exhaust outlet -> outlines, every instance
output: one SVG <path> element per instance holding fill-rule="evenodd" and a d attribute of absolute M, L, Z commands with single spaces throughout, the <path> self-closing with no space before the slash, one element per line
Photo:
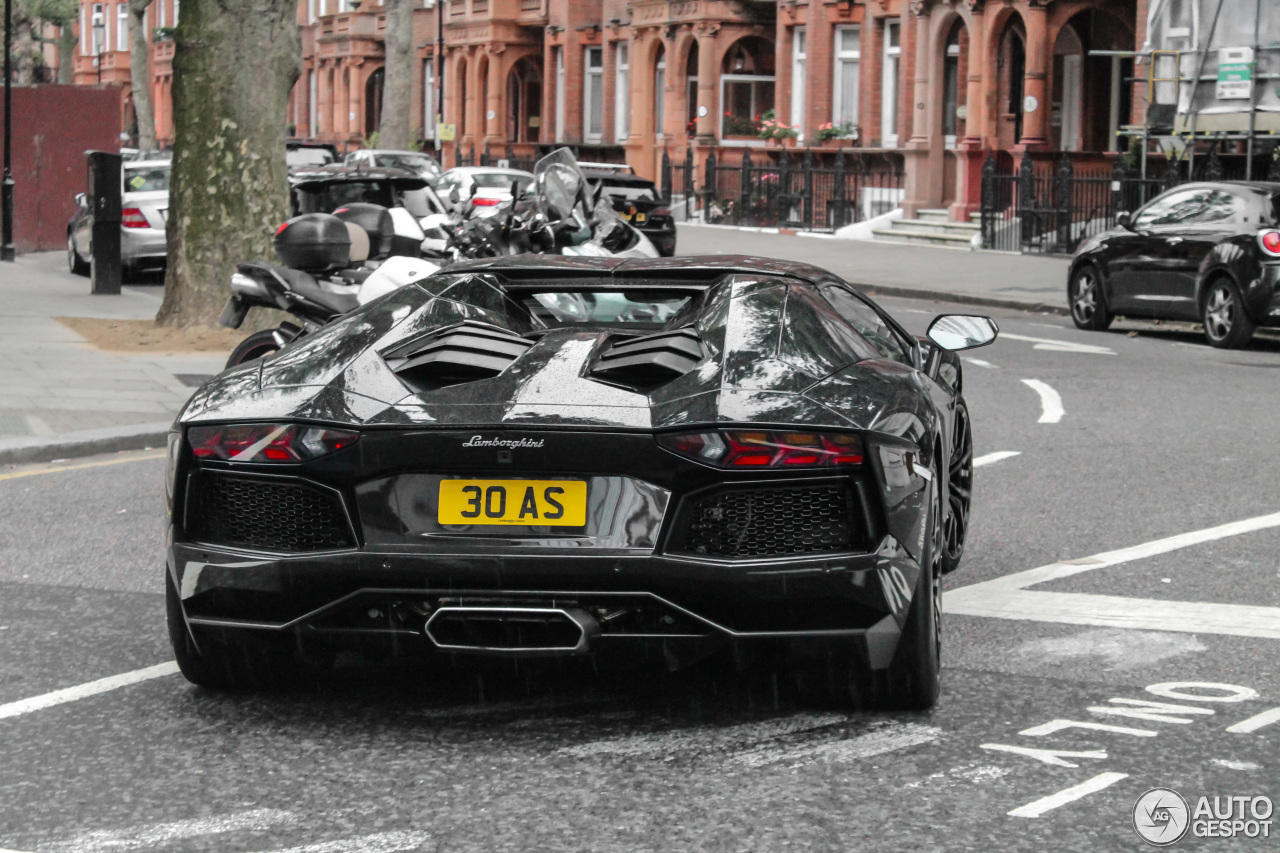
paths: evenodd
<path fill-rule="evenodd" d="M 584 655 L 600 631 L 599 623 L 591 614 L 581 608 L 542 608 L 445 606 L 436 610 L 426 622 L 424 631 L 428 639 L 438 648 L 445 651 L 514 656 Z"/>

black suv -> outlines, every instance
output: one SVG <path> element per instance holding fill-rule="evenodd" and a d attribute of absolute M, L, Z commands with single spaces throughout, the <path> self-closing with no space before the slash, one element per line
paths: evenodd
<path fill-rule="evenodd" d="M 625 172 L 590 168 L 584 166 L 583 172 L 592 184 L 603 184 L 604 192 L 612 199 L 614 211 L 639 230 L 651 241 L 662 257 L 674 256 L 676 245 L 676 227 L 671 211 L 660 195 L 654 182 Z"/>

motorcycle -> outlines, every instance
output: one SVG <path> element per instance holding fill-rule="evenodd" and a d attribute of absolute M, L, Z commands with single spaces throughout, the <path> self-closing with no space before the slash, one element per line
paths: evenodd
<path fill-rule="evenodd" d="M 239 263 L 230 280 L 232 294 L 218 322 L 228 328 L 240 328 L 252 306 L 282 309 L 299 320 L 300 325 L 285 321 L 276 328 L 252 333 L 233 350 L 225 367 L 231 368 L 276 351 L 294 340 L 391 291 L 423 279 L 440 269 L 440 265 L 426 259 L 404 256 L 389 256 L 397 226 L 388 210 L 373 204 L 350 204 L 332 214 L 309 213 L 289 220 L 277 231 L 273 244 L 282 265 L 258 261 Z"/>

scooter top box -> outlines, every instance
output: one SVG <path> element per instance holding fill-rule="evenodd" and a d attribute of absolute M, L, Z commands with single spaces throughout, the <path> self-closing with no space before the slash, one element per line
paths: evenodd
<path fill-rule="evenodd" d="M 350 258 L 351 239 L 345 223 L 333 214 L 312 213 L 298 216 L 285 222 L 276 233 L 274 240 L 274 248 L 282 263 L 289 268 L 307 271 L 325 271 L 346 265 Z"/>

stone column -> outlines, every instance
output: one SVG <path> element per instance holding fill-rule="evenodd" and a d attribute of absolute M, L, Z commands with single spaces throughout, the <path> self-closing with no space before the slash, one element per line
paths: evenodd
<path fill-rule="evenodd" d="M 905 218 L 914 218 L 920 209 L 936 206 L 941 200 L 943 167 L 941 144 L 934 145 L 933 114 L 937 109 L 936 97 L 931 97 L 930 77 L 935 65 L 929 37 L 930 27 L 929 0 L 913 0 L 909 7 L 914 17 L 915 33 L 910 49 L 914 72 L 914 84 L 908 105 L 911 124 L 911 135 L 903 147 L 905 172 L 903 209 Z M 899 126 L 899 139 L 906 129 Z M 903 60 L 908 59 L 904 48 Z M 903 29 L 908 25 L 904 19 Z M 940 84 L 934 89 L 942 90 Z"/>
<path fill-rule="evenodd" d="M 931 136 L 930 79 L 933 64 L 929 41 L 930 16 L 927 2 L 913 2 L 911 5 L 916 29 L 914 45 L 914 82 L 910 113 L 911 117 L 911 136 L 905 145 L 909 148 L 928 148 Z"/>
<path fill-rule="evenodd" d="M 705 107 L 706 115 L 698 115 L 696 123 L 697 140 L 700 145 L 714 145 L 716 121 L 721 112 L 718 105 L 718 96 L 719 76 L 717 64 L 717 43 L 716 34 L 720 28 L 719 23 L 706 23 L 694 28 L 698 46 L 698 79 L 696 115 L 700 112 L 699 108 Z"/>
<path fill-rule="evenodd" d="M 485 140 L 490 142 L 495 157 L 501 156 L 499 147 L 503 143 L 504 137 L 503 129 L 506 93 L 505 91 L 502 55 L 505 45 L 498 43 L 488 46 L 487 99 L 485 104 L 481 105 L 484 115 Z M 487 118 L 492 111 L 493 119 Z"/>
<path fill-rule="evenodd" d="M 334 101 L 334 113 L 332 121 L 332 132 L 335 141 L 346 138 L 348 126 L 348 102 L 349 88 L 344 77 L 348 73 L 344 63 L 340 60 L 334 62 L 334 73 L 333 90 L 335 94 Z"/>
<path fill-rule="evenodd" d="M 981 0 L 970 4 L 971 14 L 967 27 L 969 41 L 966 104 L 966 135 L 958 145 L 955 153 L 957 160 L 955 201 L 948 210 L 952 221 L 968 222 L 972 213 L 979 210 L 981 202 L 981 173 L 984 151 L 983 134 L 986 118 L 986 104 L 983 84 L 987 50 L 987 37 Z"/>
<path fill-rule="evenodd" d="M 364 82 L 361 72 L 362 59 L 357 58 L 349 60 L 350 68 L 348 103 L 347 109 L 348 115 L 348 137 L 358 140 L 368 132 L 364 128 L 363 104 Z"/>
<path fill-rule="evenodd" d="M 317 107 L 316 111 L 317 127 L 312 129 L 312 136 L 319 138 L 327 138 L 332 132 L 334 107 L 330 81 L 331 69 L 327 61 L 323 60 L 317 63 L 316 72 L 318 76 L 317 85 Z"/>
<path fill-rule="evenodd" d="M 1023 136 L 1020 142 L 1024 149 L 1047 147 L 1046 123 L 1050 108 L 1047 89 L 1047 64 L 1051 56 L 1051 50 L 1047 37 L 1047 11 L 1043 0 L 1030 0 L 1024 12 L 1024 22 L 1026 27 Z"/>

